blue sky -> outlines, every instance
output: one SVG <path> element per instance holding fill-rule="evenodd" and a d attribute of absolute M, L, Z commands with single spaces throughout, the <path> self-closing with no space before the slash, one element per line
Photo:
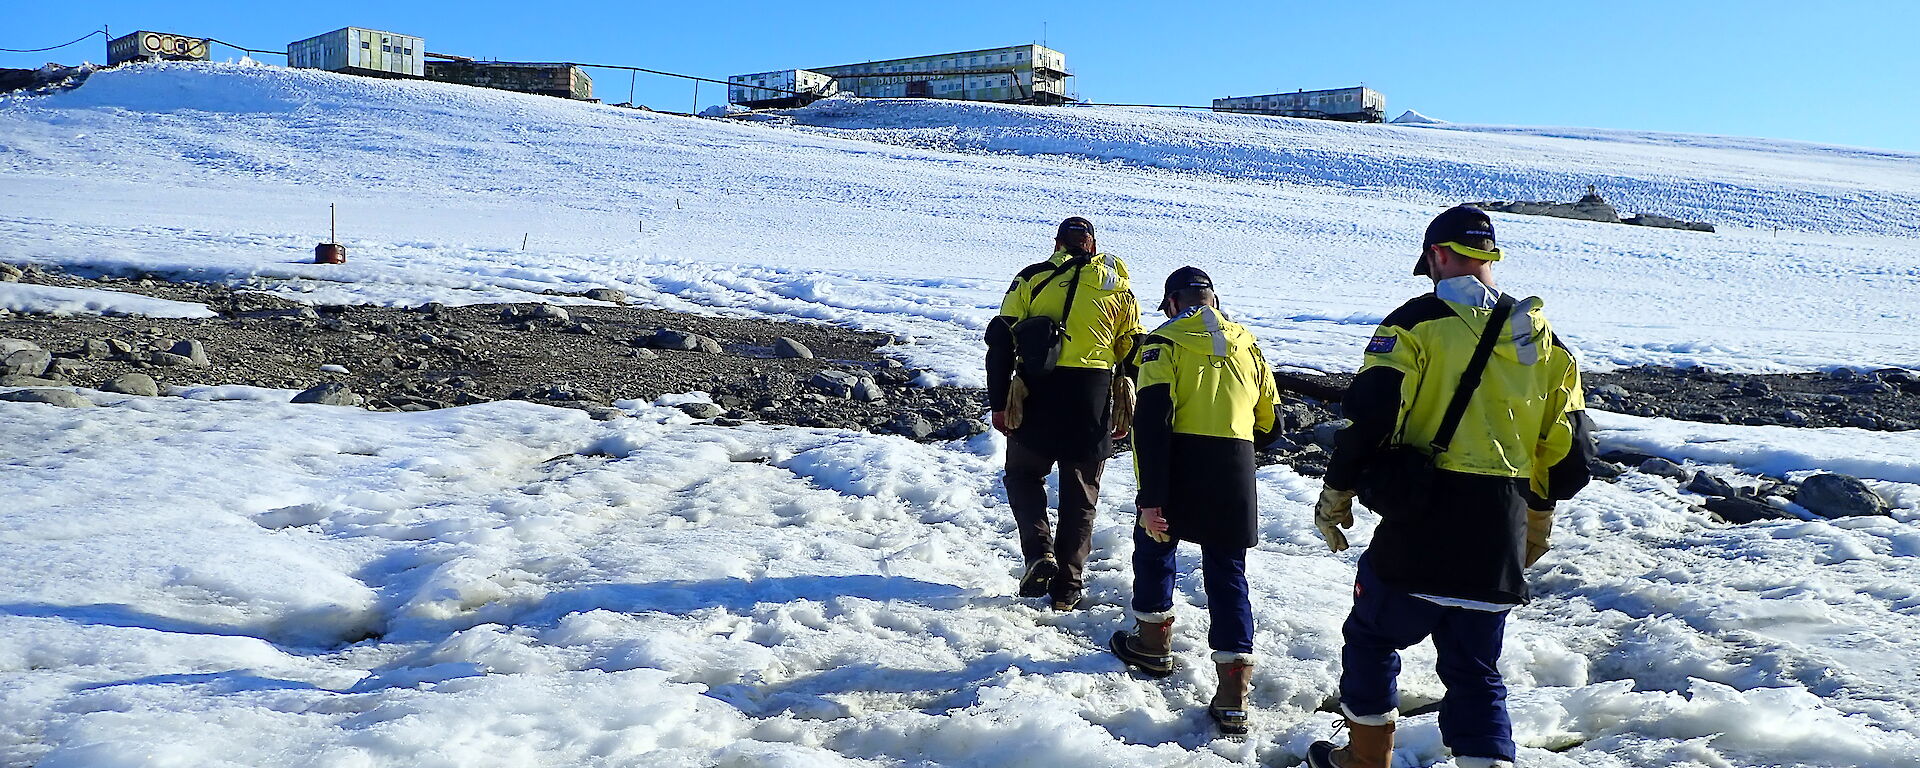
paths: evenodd
<path fill-rule="evenodd" d="M 1365 84 L 1385 93 L 1391 115 L 1409 108 L 1455 122 L 1619 128 L 1768 137 L 1920 151 L 1920 2 L 1616 1 L 1604 3 L 1516 2 L 1197 2 L 1181 3 L 1015 2 L 847 3 L 529 3 L 473 0 L 460 4 L 344 1 L 304 4 L 244 2 L 129 2 L 49 3 L 19 1 L 0 30 L 0 49 L 58 44 L 106 23 L 117 34 L 143 28 L 214 37 L 251 47 L 280 50 L 290 41 L 352 24 L 423 36 L 432 51 L 506 60 L 561 60 L 632 65 L 724 79 L 733 74 L 1045 41 L 1065 53 L 1082 97 L 1103 102 L 1205 104 L 1215 97 Z M 692 84 L 640 74 L 633 88 L 640 103 L 681 112 L 696 103 Z M 33 67 L 47 61 L 104 60 L 104 42 L 97 38 L 59 52 L 0 55 L 0 67 Z M 628 74 L 594 70 L 596 94 L 609 101 L 627 100 Z M 723 100 L 722 86 L 701 85 L 701 107 Z"/>

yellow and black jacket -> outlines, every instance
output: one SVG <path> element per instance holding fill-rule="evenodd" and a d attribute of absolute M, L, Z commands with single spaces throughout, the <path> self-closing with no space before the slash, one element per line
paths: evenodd
<path fill-rule="evenodd" d="M 1139 305 L 1132 292 L 1124 262 L 1109 254 L 1074 256 L 1058 249 L 1049 260 L 1027 266 L 1015 277 L 1004 298 L 1000 313 L 987 326 L 987 388 L 991 410 L 1005 410 L 1017 359 L 1011 327 L 1028 317 L 1045 316 L 1058 321 L 1064 316 L 1069 285 L 1077 273 L 1080 285 L 1073 291 L 1074 307 L 1068 320 L 1061 355 L 1052 373 L 1037 381 L 1024 381 L 1028 394 L 1023 404 L 1024 418 L 1012 436 L 1031 449 L 1061 461 L 1103 459 L 1111 454 L 1111 387 L 1115 370 L 1131 377 L 1130 359 L 1141 330 Z"/>
<path fill-rule="evenodd" d="M 1251 333 L 1211 306 L 1191 309 L 1156 329 L 1141 342 L 1139 353 L 1139 401 L 1135 424 L 1135 467 L 1138 480 L 1137 506 L 1163 508 L 1172 537 L 1209 546 L 1250 547 L 1256 543 L 1255 449 L 1272 440 L 1277 392 L 1272 370 L 1262 356 Z"/>
<path fill-rule="evenodd" d="M 1527 593 L 1523 568 L 1528 507 L 1544 509 L 1579 492 L 1590 479 L 1588 464 L 1595 454 L 1575 357 L 1550 328 L 1536 297 L 1518 303 L 1496 345 L 1449 448 L 1434 461 L 1440 476 L 1427 508 L 1383 518 L 1367 554 L 1377 573 L 1390 584 L 1411 592 L 1500 603 L 1524 603 Z M 1325 480 L 1328 487 L 1351 491 L 1377 450 L 1394 443 L 1424 448 L 1431 443 L 1500 294 L 1469 275 L 1441 282 L 1433 293 L 1413 299 L 1388 316 L 1368 342 L 1363 367 L 1346 393 L 1342 410 L 1352 424 L 1339 433 Z"/>

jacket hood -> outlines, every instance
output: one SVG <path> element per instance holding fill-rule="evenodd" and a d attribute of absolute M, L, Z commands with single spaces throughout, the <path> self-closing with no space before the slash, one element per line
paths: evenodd
<path fill-rule="evenodd" d="M 1495 346 L 1495 354 L 1523 365 L 1532 365 L 1540 361 L 1546 346 L 1551 344 L 1550 329 L 1542 313 L 1544 301 L 1536 296 L 1519 300 L 1507 323 L 1508 327 Z M 1441 281 L 1436 286 L 1435 295 L 1442 300 L 1478 334 L 1483 332 L 1495 305 L 1503 294 L 1472 276 L 1460 276 Z"/>
<path fill-rule="evenodd" d="M 1089 257 L 1088 264 L 1089 269 L 1083 270 L 1080 283 L 1084 286 L 1095 286 L 1107 291 L 1130 290 L 1130 283 L 1127 269 L 1123 261 L 1109 253 L 1101 252 Z M 1056 249 L 1048 261 L 1056 266 L 1065 264 L 1073 257 L 1063 249 Z"/>
<path fill-rule="evenodd" d="M 1255 344 L 1254 336 L 1242 326 L 1227 319 L 1224 313 L 1213 307 L 1201 306 L 1187 311 L 1161 325 L 1153 334 L 1167 339 L 1175 344 L 1198 353 L 1221 357 L 1230 356 Z"/>

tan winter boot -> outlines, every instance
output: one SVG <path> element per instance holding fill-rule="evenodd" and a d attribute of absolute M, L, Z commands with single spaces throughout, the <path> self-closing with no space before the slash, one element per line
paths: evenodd
<path fill-rule="evenodd" d="M 1177 668 L 1171 653 L 1171 638 L 1174 615 L 1172 611 L 1157 613 L 1136 613 L 1136 627 L 1133 633 L 1118 631 L 1111 637 L 1109 645 L 1110 651 L 1128 665 L 1152 677 L 1161 678 L 1168 676 Z"/>
<path fill-rule="evenodd" d="M 1349 732 L 1349 746 L 1337 749 L 1331 742 L 1319 741 L 1310 746 L 1307 765 L 1311 768 L 1390 768 L 1393 749 L 1394 722 L 1390 714 L 1366 719 L 1370 721 L 1379 721 L 1383 724 L 1365 724 L 1350 718 L 1342 722 Z"/>
<path fill-rule="evenodd" d="M 1215 652 L 1212 657 L 1215 664 L 1218 677 L 1217 689 L 1209 705 L 1209 714 L 1218 725 L 1222 733 L 1230 735 L 1241 735 L 1247 733 L 1248 711 L 1247 701 L 1251 685 L 1251 675 L 1254 665 L 1254 658 L 1251 654 Z"/>

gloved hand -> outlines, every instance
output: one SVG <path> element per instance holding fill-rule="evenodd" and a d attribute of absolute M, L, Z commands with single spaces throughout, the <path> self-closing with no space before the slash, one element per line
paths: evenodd
<path fill-rule="evenodd" d="M 1148 536 L 1158 543 L 1168 543 L 1172 538 L 1168 535 L 1169 525 L 1165 518 L 1161 507 L 1144 507 L 1139 509 L 1137 524 L 1146 531 Z"/>
<path fill-rule="evenodd" d="M 1347 539 L 1340 529 L 1353 527 L 1354 519 L 1352 513 L 1352 504 L 1356 492 L 1338 490 L 1331 488 L 1324 488 L 1314 508 L 1314 521 L 1317 529 L 1332 551 L 1337 553 L 1349 548 Z"/>
<path fill-rule="evenodd" d="M 1531 568 L 1550 548 L 1549 541 L 1552 524 L 1552 517 L 1554 510 L 1550 508 L 1543 510 L 1529 508 L 1527 515 L 1528 527 L 1524 565 Z"/>

